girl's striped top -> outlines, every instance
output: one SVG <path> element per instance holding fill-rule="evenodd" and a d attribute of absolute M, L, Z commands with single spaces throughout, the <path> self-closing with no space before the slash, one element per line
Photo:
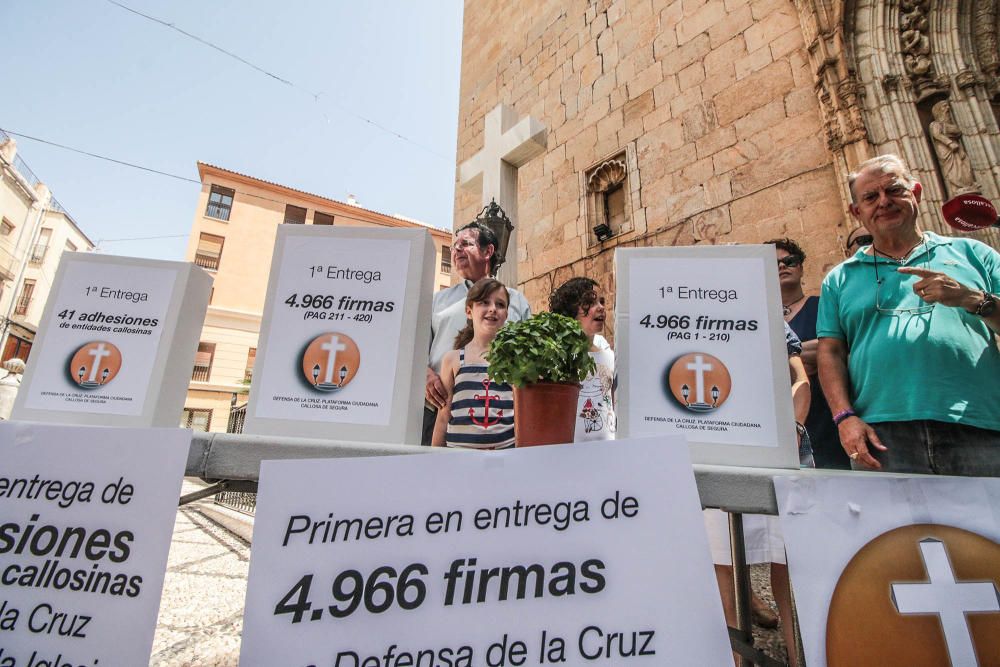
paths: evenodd
<path fill-rule="evenodd" d="M 514 446 L 513 391 L 510 385 L 494 383 L 488 376 L 488 365 L 465 365 L 465 349 L 460 350 L 460 366 L 456 374 L 451 407 L 451 417 L 447 426 L 446 446 L 482 449 L 500 449 Z"/>

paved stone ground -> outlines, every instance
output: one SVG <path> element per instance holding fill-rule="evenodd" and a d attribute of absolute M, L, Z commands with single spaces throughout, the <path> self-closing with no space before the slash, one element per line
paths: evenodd
<path fill-rule="evenodd" d="M 200 513 L 192 506 L 179 509 L 170 552 L 158 624 L 149 667 L 237 667 L 250 551 L 247 543 Z M 754 633 L 756 645 L 775 658 L 785 661 L 785 652 L 780 630 L 765 630 L 755 626 Z M 769 585 L 768 565 L 751 566 L 752 585 L 757 594 L 775 608 Z M 195 489 L 186 483 L 185 492 Z"/>
<path fill-rule="evenodd" d="M 785 662 L 787 658 L 780 626 L 772 631 L 753 625 L 754 645 L 772 657 Z M 767 564 L 751 565 L 751 582 L 754 592 L 776 612 L 777 608 L 770 587 L 770 566 Z"/>
<path fill-rule="evenodd" d="M 178 513 L 168 563 L 157 629 L 154 638 L 150 667 L 236 667 L 238 662 L 243 610 L 250 553 L 248 544 L 213 522 L 191 507 L 181 507 Z"/>

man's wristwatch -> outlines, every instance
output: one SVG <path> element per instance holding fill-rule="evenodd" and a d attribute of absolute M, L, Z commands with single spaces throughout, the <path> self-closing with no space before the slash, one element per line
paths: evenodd
<path fill-rule="evenodd" d="M 996 312 L 998 305 L 998 297 L 995 295 L 984 291 L 984 296 L 982 301 L 978 305 L 973 314 L 982 317 L 990 317 Z"/>

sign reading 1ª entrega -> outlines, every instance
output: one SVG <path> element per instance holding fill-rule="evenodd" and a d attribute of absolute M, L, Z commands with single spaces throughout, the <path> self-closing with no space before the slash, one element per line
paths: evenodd
<path fill-rule="evenodd" d="M 423 257 L 430 244 L 425 230 L 391 230 L 316 228 L 280 228 L 276 243 L 245 432 L 276 433 L 331 437 L 324 424 L 338 423 L 337 437 L 403 442 L 410 400 L 401 398 L 400 391 L 411 392 L 416 371 L 414 349 L 427 349 L 415 340 L 401 346 L 405 331 L 424 331 L 417 324 L 417 312 L 423 301 L 429 301 L 429 288 L 424 290 L 426 267 Z M 351 435 L 342 427 L 367 427 L 368 433 L 356 431 Z"/>
<path fill-rule="evenodd" d="M 617 297 L 616 306 L 619 376 L 628 379 L 618 388 L 619 435 L 630 436 L 682 432 L 688 437 L 694 462 L 791 467 L 797 465 L 790 393 L 774 251 L 771 246 L 693 247 L 622 249 L 616 252 Z"/>
<path fill-rule="evenodd" d="M 189 263 L 161 261 L 83 253 L 65 253 L 53 284 L 35 345 L 13 413 L 14 419 L 98 425 L 112 423 L 122 426 L 175 426 L 183 403 L 212 280 L 205 271 Z"/>

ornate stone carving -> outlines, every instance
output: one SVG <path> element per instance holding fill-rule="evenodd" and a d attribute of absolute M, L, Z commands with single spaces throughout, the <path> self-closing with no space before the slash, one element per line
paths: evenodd
<path fill-rule="evenodd" d="M 997 0 L 978 0 L 973 4 L 972 25 L 972 34 L 976 57 L 980 69 L 987 79 L 986 83 L 995 95 L 1000 89 L 1000 48 L 998 48 L 998 15 Z"/>
<path fill-rule="evenodd" d="M 900 39 L 905 71 L 916 88 L 919 98 L 922 99 L 940 90 L 935 75 L 931 54 L 928 16 L 930 0 L 900 0 Z"/>
<path fill-rule="evenodd" d="M 900 76 L 897 74 L 886 74 L 882 79 L 882 83 L 883 89 L 886 93 L 898 91 L 900 83 Z"/>
<path fill-rule="evenodd" d="M 727 207 L 708 210 L 694 216 L 690 219 L 690 225 L 691 233 L 695 241 L 708 241 L 714 244 L 718 238 L 730 234 L 733 229 L 733 224 Z"/>
<path fill-rule="evenodd" d="M 816 93 L 821 105 L 822 114 L 827 143 L 832 150 L 838 150 L 844 143 L 838 120 L 836 109 L 833 104 L 831 96 L 822 79 L 816 83 Z"/>
<path fill-rule="evenodd" d="M 968 69 L 965 69 L 956 74 L 955 81 L 958 86 L 963 89 L 972 87 L 979 83 L 984 83 L 982 77 L 978 76 L 976 72 Z"/>
<path fill-rule="evenodd" d="M 950 196 L 954 196 L 966 192 L 979 192 L 979 187 L 975 180 L 968 156 L 961 142 L 962 132 L 952 118 L 949 101 L 943 100 L 936 103 L 932 109 L 934 119 L 929 126 L 929 130 L 935 152 L 938 158 L 942 175 L 946 183 Z"/>
<path fill-rule="evenodd" d="M 627 171 L 624 161 L 616 159 L 612 159 L 604 162 L 593 171 L 588 179 L 588 191 L 597 193 L 604 192 L 621 183 L 626 179 Z"/>
<path fill-rule="evenodd" d="M 850 75 L 838 84 L 838 95 L 840 99 L 847 133 L 847 141 L 852 142 L 865 138 L 865 127 L 861 111 L 864 94 L 864 90 L 858 83 L 854 75 Z"/>

